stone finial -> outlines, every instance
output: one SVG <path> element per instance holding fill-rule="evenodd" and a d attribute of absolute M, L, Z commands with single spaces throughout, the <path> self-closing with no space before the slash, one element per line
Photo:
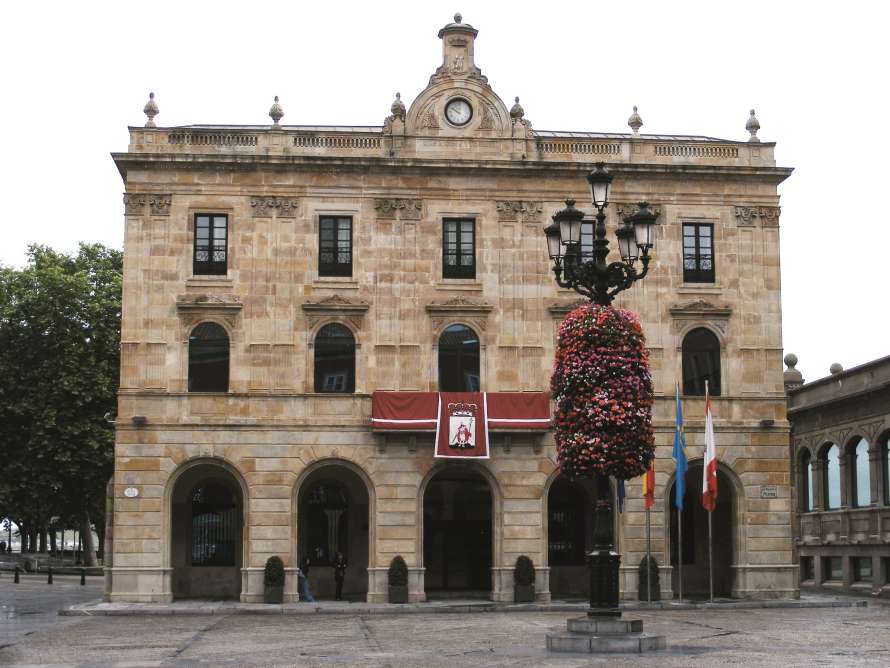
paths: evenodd
<path fill-rule="evenodd" d="M 454 23 L 458 24 L 462 23 L 462 16 L 459 12 L 454 15 Z"/>
<path fill-rule="evenodd" d="M 515 122 L 521 120 L 524 116 L 524 111 L 523 107 L 519 103 L 519 98 L 517 95 L 515 98 L 515 102 L 509 112 L 512 120 Z"/>
<path fill-rule="evenodd" d="M 795 368 L 798 361 L 797 355 L 790 353 L 784 357 L 784 361 L 788 368 L 784 372 L 784 385 L 786 392 L 796 389 L 803 385 L 804 381 L 801 372 Z"/>
<path fill-rule="evenodd" d="M 633 137 L 639 137 L 639 129 L 642 127 L 643 123 L 641 116 L 638 114 L 638 110 L 637 106 L 633 106 L 633 112 L 629 118 L 627 123 L 631 128 L 633 132 Z"/>
<path fill-rule="evenodd" d="M 760 140 L 757 136 L 757 132 L 761 127 L 759 122 L 755 115 L 755 109 L 750 109 L 750 116 L 747 121 L 745 126 L 746 130 L 750 133 L 749 142 L 760 142 Z"/>
<path fill-rule="evenodd" d="M 844 370 L 842 365 L 836 362 L 831 364 L 829 370 L 832 375 L 836 375 L 842 373 Z"/>
<path fill-rule="evenodd" d="M 145 105 L 143 111 L 148 118 L 145 127 L 149 128 L 153 128 L 157 127 L 154 121 L 154 117 L 159 114 L 159 108 L 157 104 L 154 100 L 154 93 L 150 92 L 148 101 Z"/>
<path fill-rule="evenodd" d="M 406 109 L 405 105 L 401 100 L 400 94 L 398 91 L 394 100 L 391 106 L 391 113 L 394 118 L 398 118 L 404 121 L 406 117 Z"/>
<path fill-rule="evenodd" d="M 280 127 L 279 122 L 282 117 L 283 117 L 284 113 L 282 106 L 279 103 L 279 98 L 277 95 L 274 97 L 274 101 L 270 109 L 269 114 L 273 121 L 273 127 Z"/>

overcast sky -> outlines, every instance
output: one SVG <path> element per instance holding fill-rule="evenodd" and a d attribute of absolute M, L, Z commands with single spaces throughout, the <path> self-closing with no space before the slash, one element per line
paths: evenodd
<path fill-rule="evenodd" d="M 0 263 L 21 266 L 28 243 L 42 243 L 70 252 L 81 240 L 121 247 L 123 230 L 122 181 L 108 153 L 127 150 L 127 125 L 143 125 L 148 91 L 154 91 L 160 108 L 157 124 L 266 124 L 273 95 L 279 95 L 285 111 L 284 124 L 381 124 L 397 90 L 409 105 L 442 59 L 437 32 L 458 10 L 478 31 L 476 62 L 508 107 L 517 94 L 535 129 L 625 132 L 632 105 L 638 105 L 646 133 L 700 134 L 744 141 L 748 110 L 756 109 L 763 141 L 777 141 L 777 163 L 796 170 L 780 188 L 784 333 L 785 351 L 797 353 L 806 380 L 824 377 L 835 360 L 847 368 L 890 353 L 885 260 L 890 239 L 885 193 L 890 142 L 881 120 L 888 111 L 888 2 L 755 2 L 497 2 L 221 2 L 9 2 L 4 3 L 0 33 L 0 119 L 4 148 L 0 164 L 3 210 Z"/>

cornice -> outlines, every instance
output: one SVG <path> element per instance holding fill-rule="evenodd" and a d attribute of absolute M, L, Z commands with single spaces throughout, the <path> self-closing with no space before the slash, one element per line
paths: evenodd
<path fill-rule="evenodd" d="M 133 168 L 178 170 L 255 171 L 262 169 L 297 171 L 301 170 L 336 169 L 343 171 L 362 171 L 373 170 L 406 172 L 410 170 L 439 172 L 496 171 L 532 177 L 538 174 L 575 176 L 588 172 L 591 167 L 590 161 L 559 161 L 399 158 L 363 156 L 253 155 L 232 154 L 224 155 L 184 153 L 111 153 L 121 175 L 126 181 L 126 171 Z M 727 165 L 656 164 L 652 163 L 616 163 L 608 163 L 609 170 L 617 177 L 624 175 L 644 176 L 649 178 L 698 177 L 718 177 L 722 179 L 753 180 L 777 185 L 790 176 L 794 168 Z"/>

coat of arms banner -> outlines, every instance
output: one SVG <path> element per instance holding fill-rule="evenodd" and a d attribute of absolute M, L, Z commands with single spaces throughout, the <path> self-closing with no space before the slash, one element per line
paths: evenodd
<path fill-rule="evenodd" d="M 456 393 L 444 392 L 439 394 L 439 417 L 437 428 L 435 457 L 460 458 L 489 458 L 486 393 Z"/>

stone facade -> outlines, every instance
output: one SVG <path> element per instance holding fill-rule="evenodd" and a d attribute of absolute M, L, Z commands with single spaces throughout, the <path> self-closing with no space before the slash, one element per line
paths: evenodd
<path fill-rule="evenodd" d="M 399 101 L 380 127 L 243 126 L 131 127 L 128 151 L 112 155 L 125 183 L 125 251 L 121 378 L 109 542 L 108 596 L 113 600 L 162 601 L 196 592 L 177 584 L 186 556 L 175 539 L 177 483 L 199 466 L 230 480 L 240 520 L 237 561 L 241 601 L 261 600 L 263 564 L 270 555 L 281 555 L 288 569 L 287 596 L 294 599 L 303 485 L 328 473 L 342 478 L 367 519 L 350 523 L 351 562 L 346 587 L 375 602 L 387 599 L 387 564 L 399 553 L 408 561 L 411 600 L 425 599 L 424 493 L 434 476 L 464 471 L 489 485 L 491 508 L 491 599 L 513 600 L 512 568 L 518 555 L 530 555 L 538 569 L 537 597 L 550 599 L 547 496 L 558 474 L 552 434 L 494 432 L 491 459 L 468 466 L 433 460 L 433 434 L 380 433 L 368 426 L 373 390 L 436 391 L 439 336 L 453 323 L 469 325 L 480 337 L 480 382 L 484 391 L 547 391 L 558 323 L 578 297 L 554 285 L 542 230 L 567 197 L 589 202 L 585 176 L 594 162 L 604 161 L 615 177 L 607 219 L 610 232 L 637 201 L 649 201 L 659 213 L 650 275 L 615 302 L 639 314 L 650 348 L 655 391 L 656 503 L 652 513 L 652 549 L 662 568 L 662 597 L 673 595 L 668 531 L 675 386 L 682 374 L 681 342 L 693 328 L 705 327 L 719 339 L 722 393 L 713 399 L 717 447 L 728 510 L 726 572 L 732 596 L 794 597 L 799 588 L 791 541 L 792 505 L 782 368 L 777 186 L 792 170 L 775 166 L 774 144 L 679 136 L 534 131 L 520 107 L 509 111 L 474 63 L 475 30 L 459 21 L 442 29 L 443 63 L 407 109 Z M 333 321 L 348 328 L 357 344 L 354 394 L 315 393 L 313 343 L 319 330 Z M 230 338 L 229 392 L 188 393 L 189 336 L 202 321 L 219 324 Z M 616 522 L 622 565 L 621 596 L 637 597 L 637 565 L 645 552 L 645 517 L 639 479 L 628 483 L 626 509 Z M 353 222 L 352 276 L 319 276 L 319 217 L 350 216 Z M 476 221 L 476 278 L 443 279 L 443 220 L 454 216 Z M 220 276 L 193 275 L 195 215 L 227 215 L 227 270 Z M 717 276 L 711 283 L 683 283 L 682 224 L 711 223 Z M 684 399 L 690 461 L 701 462 L 704 397 Z M 449 122 L 444 106 L 457 96 L 469 103 L 472 118 L 461 126 Z M 321 567 L 309 575 L 314 588 L 324 590 L 330 572 Z"/>
<path fill-rule="evenodd" d="M 890 466 L 887 461 L 890 450 L 890 356 L 844 371 L 834 364 L 831 376 L 803 385 L 795 369 L 796 359 L 789 355 L 790 369 L 785 373 L 789 380 L 788 413 L 792 426 L 791 463 L 796 484 L 795 505 L 795 550 L 800 566 L 801 585 L 831 589 L 840 588 L 890 597 Z"/>

